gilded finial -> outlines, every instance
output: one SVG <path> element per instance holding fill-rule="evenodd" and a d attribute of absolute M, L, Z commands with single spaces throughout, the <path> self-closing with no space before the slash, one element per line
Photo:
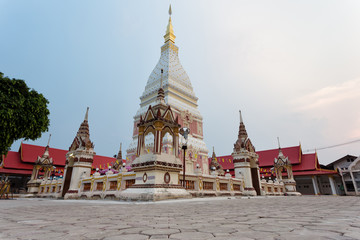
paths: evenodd
<path fill-rule="evenodd" d="M 173 43 L 175 42 L 175 38 L 176 38 L 174 34 L 171 18 L 172 13 L 171 4 L 169 7 L 169 20 L 166 32 L 165 36 L 164 34 L 165 43 L 169 41 L 171 41 Z"/>

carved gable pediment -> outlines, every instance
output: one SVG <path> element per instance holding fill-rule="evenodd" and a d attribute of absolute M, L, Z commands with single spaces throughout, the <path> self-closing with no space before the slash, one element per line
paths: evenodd
<path fill-rule="evenodd" d="M 174 118 L 171 108 L 169 107 L 164 113 L 162 117 L 164 119 L 168 121 L 173 122 L 175 121 Z"/>
<path fill-rule="evenodd" d="M 144 120 L 146 121 L 150 121 L 154 119 L 155 119 L 155 115 L 150 105 L 149 108 L 145 115 Z"/>

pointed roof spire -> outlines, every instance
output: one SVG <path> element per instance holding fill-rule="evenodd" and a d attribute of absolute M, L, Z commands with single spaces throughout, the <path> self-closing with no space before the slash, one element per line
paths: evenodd
<path fill-rule="evenodd" d="M 122 160 L 122 143 L 120 143 L 120 148 L 116 159 L 118 160 Z"/>
<path fill-rule="evenodd" d="M 163 69 L 161 69 L 161 76 L 160 87 L 158 91 L 158 95 L 157 97 L 158 101 L 162 102 L 160 103 L 165 103 L 164 99 L 165 95 L 163 88 L 162 89 L 163 83 Z"/>
<path fill-rule="evenodd" d="M 277 137 L 278 143 L 278 148 L 281 149 L 279 138 L 280 137 Z"/>
<path fill-rule="evenodd" d="M 216 156 L 214 148 L 214 145 L 213 148 L 212 159 L 215 160 Z"/>
<path fill-rule="evenodd" d="M 45 158 L 49 156 L 49 145 L 51 137 L 51 135 L 50 133 L 47 145 L 45 148 L 44 155 L 43 153 L 42 157 Z"/>
<path fill-rule="evenodd" d="M 88 121 L 88 114 L 89 108 L 88 106 L 86 112 L 85 116 L 84 121 Z"/>
<path fill-rule="evenodd" d="M 88 106 L 86 112 L 84 119 L 84 120 L 81 124 L 78 131 L 77 135 L 82 137 L 85 138 L 89 138 L 90 134 L 89 133 L 88 114 L 89 108 Z"/>
<path fill-rule="evenodd" d="M 172 11 L 171 6 L 171 5 L 170 3 L 169 10 L 169 21 L 167 27 L 166 34 L 164 35 L 165 43 L 169 41 L 171 41 L 173 43 L 175 42 L 175 38 L 176 38 L 174 34 L 173 28 L 171 20 Z"/>
<path fill-rule="evenodd" d="M 277 137 L 278 143 L 278 147 L 279 151 L 278 158 L 284 158 L 284 156 L 282 152 L 282 149 L 281 149 L 279 137 Z"/>
<path fill-rule="evenodd" d="M 47 145 L 48 147 L 51 139 L 51 135 L 50 133 Z"/>
<path fill-rule="evenodd" d="M 247 133 L 243 120 L 241 110 L 239 110 L 240 116 L 240 122 L 239 131 L 239 135 L 238 133 L 239 138 L 244 138 L 244 140 L 248 137 Z"/>

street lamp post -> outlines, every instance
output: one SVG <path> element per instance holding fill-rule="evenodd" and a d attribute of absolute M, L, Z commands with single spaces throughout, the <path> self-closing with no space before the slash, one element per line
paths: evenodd
<path fill-rule="evenodd" d="M 186 152 L 187 146 L 187 145 L 183 145 L 182 148 L 184 150 L 183 159 L 183 187 L 186 188 L 185 175 L 185 162 L 186 164 L 185 159 Z"/>
<path fill-rule="evenodd" d="M 186 161 L 185 159 L 187 146 L 188 136 L 190 132 L 190 129 L 185 127 L 184 127 L 180 129 L 180 134 L 184 137 L 185 141 L 182 146 L 183 151 L 184 149 L 183 160 L 183 186 L 186 190 L 185 173 L 185 169 Z"/>

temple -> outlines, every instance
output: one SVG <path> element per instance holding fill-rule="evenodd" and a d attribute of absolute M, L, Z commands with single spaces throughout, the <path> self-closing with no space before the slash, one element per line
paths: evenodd
<path fill-rule="evenodd" d="M 338 175 L 338 166 L 343 166 L 342 162 L 336 162 L 333 169 L 327 169 L 319 164 L 317 153 L 303 154 L 301 145 L 274 149 L 256 151 L 247 131 L 241 111 L 238 133 L 230 156 L 216 156 L 214 147 L 211 159 L 208 155 L 208 151 L 203 136 L 203 119 L 198 109 L 196 97 L 189 78 L 180 63 L 171 17 L 172 13 L 170 5 L 169 18 L 159 61 L 150 75 L 140 100 L 140 107 L 134 116 L 132 140 L 127 150 L 126 161 L 122 159 L 122 146 L 113 158 L 95 155 L 94 144 L 90 139 L 89 108 L 87 108 L 84 118 L 67 151 L 50 147 L 50 137 L 46 147 L 21 143 L 18 152 L 10 151 L 7 156 L 0 157 L 0 170 L 1 178 L 8 177 L 19 178 L 22 185 L 27 186 L 27 197 L 49 197 L 69 199 L 99 199 L 144 200 L 154 201 L 168 199 L 210 196 L 248 196 L 317 194 L 328 194 L 339 195 L 347 193 L 359 194 L 360 157 L 339 170 L 343 178 Z M 345 193 L 341 188 L 341 182 L 345 185 Z"/>
<path fill-rule="evenodd" d="M 182 127 L 186 127 L 190 129 L 186 159 L 186 168 L 188 173 L 193 173 L 197 165 L 208 175 L 208 150 L 204 141 L 203 134 L 203 119 L 198 109 L 198 98 L 196 97 L 189 78 L 186 72 L 181 65 L 178 54 L 179 49 L 175 44 L 175 36 L 173 28 L 171 16 L 172 13 L 170 5 L 169 12 L 169 18 L 168 23 L 164 37 L 164 44 L 161 48 L 161 52 L 160 59 L 150 75 L 140 100 L 141 100 L 140 107 L 134 117 L 134 128 L 132 140 L 127 150 L 127 164 L 130 165 L 135 160 L 139 133 L 137 126 L 141 119 L 139 118 L 146 113 L 149 107 L 156 104 L 158 90 L 161 84 L 164 91 L 164 102 L 170 106 L 174 116 Z M 145 150 L 149 152 L 154 152 L 154 136 L 150 131 L 145 137 Z M 163 137 L 162 146 L 163 150 L 169 152 L 173 151 L 172 146 L 172 139 L 168 133 Z M 182 152 L 179 157 L 182 159 Z"/>

